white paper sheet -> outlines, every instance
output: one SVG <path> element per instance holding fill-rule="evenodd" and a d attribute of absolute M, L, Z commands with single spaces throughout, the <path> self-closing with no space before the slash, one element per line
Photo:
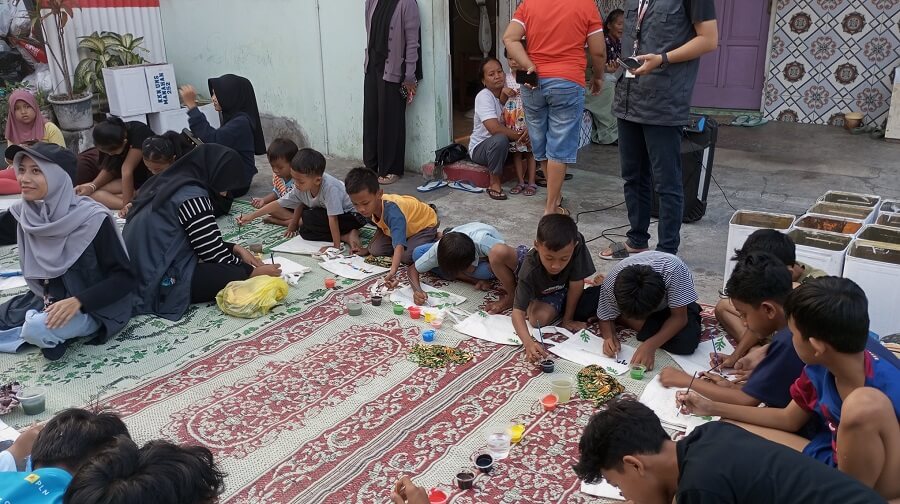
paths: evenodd
<path fill-rule="evenodd" d="M 504 315 L 489 315 L 484 312 L 479 311 L 469 316 L 460 323 L 455 325 L 455 329 L 464 334 L 480 339 L 504 345 L 521 345 L 521 341 L 517 335 L 513 326 L 511 317 Z"/>
<path fill-rule="evenodd" d="M 581 484 L 581 492 L 590 495 L 615 500 L 619 500 L 624 501 L 625 499 L 617 488 L 608 483 L 604 478 L 603 480 L 598 483 L 592 484 L 588 484 L 582 481 Z"/>
<path fill-rule="evenodd" d="M 0 421 L 0 441 L 10 440 L 15 441 L 18 437 L 20 433 L 15 428 L 10 427 L 1 420 Z"/>
<path fill-rule="evenodd" d="M 449 308 L 462 304 L 467 300 L 464 297 L 437 289 L 429 285 L 421 284 L 422 290 L 428 294 L 427 307 L 440 309 Z M 400 304 L 406 307 L 415 305 L 413 298 L 413 291 L 409 285 L 393 291 L 390 297 L 391 302 Z"/>
<path fill-rule="evenodd" d="M 734 352 L 734 348 L 723 335 L 700 343 L 698 347 L 692 355 L 678 355 L 667 352 L 686 373 L 691 375 L 695 372 L 699 373 L 707 371 L 712 367 L 710 364 L 710 354 L 713 352 L 714 344 L 716 345 L 716 351 L 721 354 L 730 354 Z"/>
<path fill-rule="evenodd" d="M 358 256 L 336 259 L 319 263 L 322 268 L 336 275 L 346 278 L 356 280 L 363 280 L 372 276 L 388 273 L 389 269 L 370 264 L 365 263 L 364 258 Z"/>
<path fill-rule="evenodd" d="M 316 242 L 306 240 L 299 236 L 297 236 L 290 240 L 272 248 L 273 251 L 278 252 L 305 255 L 311 255 L 318 254 L 323 247 L 332 247 L 334 243 L 328 242 Z"/>
<path fill-rule="evenodd" d="M 291 284 L 296 284 L 296 280 L 299 280 L 302 276 L 311 271 L 311 268 L 307 267 L 281 256 L 274 256 L 274 262 L 280 266 L 282 273 L 282 278 Z M 267 260 L 263 262 L 271 262 L 271 260 Z"/>
<path fill-rule="evenodd" d="M 629 371 L 631 359 L 636 349 L 628 345 L 623 344 L 618 354 L 618 361 L 614 358 L 608 357 L 603 354 L 603 339 L 586 330 L 580 331 L 574 334 L 561 328 L 556 328 L 557 332 L 568 337 L 565 341 L 554 346 L 548 350 L 564 359 L 584 366 L 597 365 L 616 375 L 623 375 Z M 545 334 L 549 333 L 548 328 L 544 328 Z"/>
<path fill-rule="evenodd" d="M 15 276 L 4 278 L 0 278 L 0 290 L 8 290 L 23 287 L 27 285 L 26 281 L 22 275 Z"/>
<path fill-rule="evenodd" d="M 673 428 L 690 430 L 709 421 L 716 419 L 718 417 L 700 417 L 692 415 L 679 413 L 676 402 L 676 394 L 679 388 L 667 388 L 662 385 L 658 374 L 648 383 L 640 397 L 639 401 L 653 410 L 657 415 L 662 423 Z"/>

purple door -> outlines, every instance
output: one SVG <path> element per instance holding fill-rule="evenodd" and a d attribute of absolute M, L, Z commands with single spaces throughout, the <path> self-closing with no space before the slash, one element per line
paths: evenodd
<path fill-rule="evenodd" d="M 761 110 L 767 43 L 770 21 L 769 0 L 715 0 L 720 40 L 718 50 L 702 56 L 699 73 L 692 100 L 692 106 L 724 108 Z"/>

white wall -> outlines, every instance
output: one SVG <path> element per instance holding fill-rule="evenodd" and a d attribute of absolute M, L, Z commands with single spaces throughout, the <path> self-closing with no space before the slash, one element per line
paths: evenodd
<path fill-rule="evenodd" d="M 360 159 L 362 155 L 363 66 L 365 45 L 364 0 L 266 0 L 262 2 L 247 2 L 242 0 L 161 0 L 162 21 L 168 59 L 175 67 L 179 84 L 190 83 L 205 91 L 207 77 L 228 73 L 243 75 L 253 82 L 261 112 L 296 120 L 313 147 L 331 156 Z M 419 1 L 422 23 L 424 78 L 415 101 L 407 116 L 407 168 L 415 168 L 433 158 L 435 149 L 449 143 L 450 131 L 447 25 L 447 0 Z M 436 35 L 431 28 L 436 24 L 441 27 Z M 435 83 L 441 84 L 436 95 Z"/>

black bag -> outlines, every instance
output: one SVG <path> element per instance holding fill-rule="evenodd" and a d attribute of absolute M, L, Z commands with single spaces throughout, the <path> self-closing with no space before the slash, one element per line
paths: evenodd
<path fill-rule="evenodd" d="M 467 147 L 457 143 L 452 143 L 435 151 L 435 156 L 434 171 L 432 175 L 432 179 L 437 180 L 443 179 L 443 166 L 467 159 L 468 155 Z"/>

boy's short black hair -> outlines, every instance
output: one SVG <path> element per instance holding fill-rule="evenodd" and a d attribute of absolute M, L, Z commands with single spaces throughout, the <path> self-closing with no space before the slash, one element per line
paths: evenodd
<path fill-rule="evenodd" d="M 732 260 L 739 261 L 742 257 L 754 252 L 763 252 L 771 254 L 776 257 L 787 267 L 794 266 L 796 262 L 796 247 L 791 237 L 784 233 L 771 229 L 760 229 L 753 232 L 746 240 L 741 248 L 736 250 Z"/>
<path fill-rule="evenodd" d="M 151 441 L 139 450 L 134 442 L 126 438 L 117 438 L 115 443 L 96 455 L 77 472 L 67 489 L 64 499 L 65 504 L 149 504 L 161 502 L 172 504 L 202 504 L 214 502 L 224 489 L 224 474 L 217 468 L 212 454 L 208 449 L 198 446 L 181 446 L 165 441 Z"/>
<path fill-rule="evenodd" d="M 449 232 L 444 235 L 438 243 L 437 256 L 438 264 L 442 272 L 449 279 L 455 279 L 471 265 L 476 255 L 476 249 L 473 240 L 467 235 L 457 232 Z"/>
<path fill-rule="evenodd" d="M 766 301 L 774 301 L 780 305 L 784 304 L 785 300 L 792 290 L 792 276 L 782 261 L 772 254 L 761 252 L 754 252 L 742 256 L 726 284 L 726 294 L 735 300 L 749 304 L 756 308 Z"/>
<path fill-rule="evenodd" d="M 580 459 L 573 468 L 578 477 L 587 483 L 597 483 L 602 477 L 601 470 L 621 470 L 623 466 L 622 458 L 626 456 L 659 454 L 662 449 L 664 442 L 670 439 L 653 410 L 634 399 L 617 398 L 607 402 L 606 409 L 592 416 L 579 441 Z"/>
<path fill-rule="evenodd" d="M 374 195 L 379 191 L 380 187 L 377 174 L 368 168 L 362 167 L 352 168 L 346 176 L 344 180 L 346 192 L 351 195 L 366 191 Z"/>
<path fill-rule="evenodd" d="M 291 170 L 297 173 L 309 176 L 323 176 L 326 166 L 326 158 L 319 152 L 310 148 L 305 148 L 299 150 L 291 162 Z"/>
<path fill-rule="evenodd" d="M 634 265 L 623 268 L 617 275 L 613 289 L 618 308 L 624 317 L 640 320 L 644 320 L 659 307 L 666 295 L 666 285 L 662 276 L 647 265 Z"/>
<path fill-rule="evenodd" d="M 868 302 L 864 291 L 850 279 L 829 276 L 810 280 L 795 289 L 788 295 L 784 307 L 786 315 L 800 332 L 805 340 L 813 338 L 827 343 L 840 353 L 857 353 L 865 350 L 868 339 L 869 327 Z"/>
<path fill-rule="evenodd" d="M 270 163 L 277 160 L 283 160 L 289 163 L 292 161 L 298 152 L 299 148 L 295 142 L 289 139 L 283 138 L 275 138 L 270 144 L 267 149 L 267 157 Z"/>
<path fill-rule="evenodd" d="M 579 239 L 579 232 L 575 222 L 570 216 L 559 214 L 550 214 L 542 217 L 538 224 L 536 240 L 549 250 L 554 251 L 558 251 L 573 243 L 578 243 Z"/>
<path fill-rule="evenodd" d="M 37 436 L 31 454 L 34 465 L 42 467 L 64 467 L 74 471 L 95 453 L 111 442 L 118 436 L 130 437 L 127 428 L 119 416 L 114 413 L 106 411 L 97 412 L 76 408 L 70 408 L 60 412 L 50 419 Z"/>

